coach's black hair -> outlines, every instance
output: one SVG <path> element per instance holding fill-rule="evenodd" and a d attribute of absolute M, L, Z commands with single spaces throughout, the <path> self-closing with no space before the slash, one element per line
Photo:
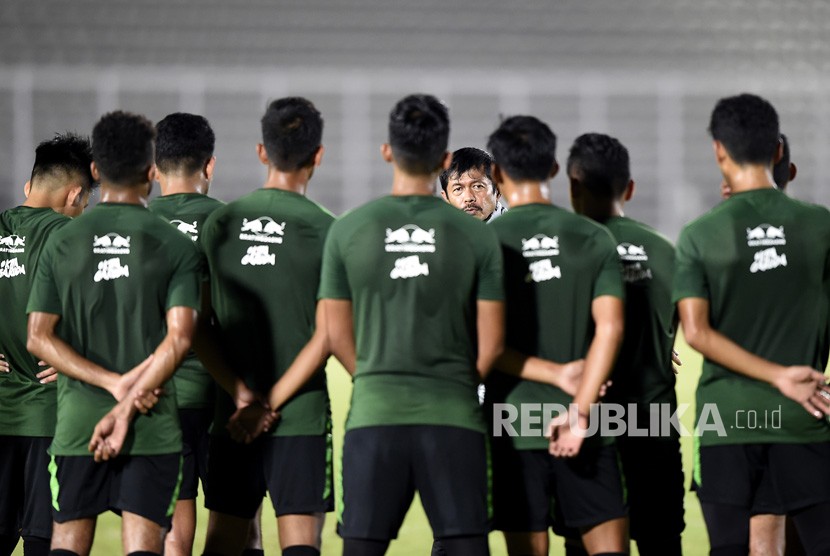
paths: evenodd
<path fill-rule="evenodd" d="M 482 173 L 489 181 L 495 191 L 496 187 L 492 179 L 492 168 L 493 158 L 487 151 L 473 147 L 465 147 L 457 150 L 453 153 L 450 167 L 442 172 L 439 177 L 442 189 L 446 192 L 450 178 L 455 176 L 459 177 L 464 175 L 471 170 L 476 170 Z"/>
<path fill-rule="evenodd" d="M 434 96 L 423 94 L 414 94 L 406 97 L 397 102 L 389 116 L 388 136 L 394 159 L 398 166 L 409 175 L 428 175 L 439 169 L 447 149 L 450 129 L 448 108 Z"/>
<path fill-rule="evenodd" d="M 735 162 L 739 164 L 758 164 L 771 165 L 777 148 L 779 137 L 779 120 L 776 110 L 768 101 L 758 96 L 745 93 L 741 95 L 719 99 L 711 115 L 709 130 L 713 138 L 721 143 Z"/>
<path fill-rule="evenodd" d="M 504 120 L 498 128 L 490 135 L 487 146 L 495 161 L 504 172 L 514 180 L 521 181 L 547 181 L 555 164 L 556 136 L 546 124 L 533 116 L 514 116 Z"/>
<path fill-rule="evenodd" d="M 51 140 L 43 141 L 35 149 L 35 159 L 31 175 L 30 184 L 34 186 L 38 181 L 51 177 L 57 177 L 68 178 L 75 175 L 83 181 L 81 185 L 84 190 L 90 190 L 97 185 L 91 173 L 92 149 L 88 138 L 69 132 L 61 134 L 56 134 Z"/>
<path fill-rule="evenodd" d="M 301 97 L 286 97 L 271 102 L 261 120 L 262 140 L 271 164 L 281 171 L 289 172 L 313 165 L 314 157 L 322 142 L 323 120 L 320 113 L 311 101 Z"/>
<path fill-rule="evenodd" d="M 567 162 L 568 176 L 577 181 L 590 192 L 599 197 L 614 198 L 621 196 L 630 180 L 630 164 L 628 151 L 617 139 L 607 135 L 598 133 L 587 133 L 578 137 L 572 145 Z"/>
<path fill-rule="evenodd" d="M 122 111 L 116 111 L 104 115 L 94 127 L 92 137 L 93 158 L 103 180 L 116 185 L 131 186 L 147 183 L 147 170 L 154 162 L 154 142 L 156 134 L 153 124 L 143 116 Z"/>
<path fill-rule="evenodd" d="M 215 135 L 208 121 L 203 116 L 186 113 L 174 113 L 167 116 L 156 124 L 156 130 L 157 134 L 155 156 L 156 164 L 159 170 L 164 173 L 180 172 L 186 175 L 191 175 L 200 171 L 213 155 L 215 144 Z"/>
<path fill-rule="evenodd" d="M 781 133 L 780 136 L 780 141 L 782 145 L 782 157 L 779 162 L 774 165 L 772 172 L 775 183 L 780 190 L 785 190 L 790 179 L 790 149 L 788 140 L 785 134 Z"/>

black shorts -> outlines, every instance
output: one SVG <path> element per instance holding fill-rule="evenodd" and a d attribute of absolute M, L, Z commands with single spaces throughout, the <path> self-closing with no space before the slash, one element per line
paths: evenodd
<path fill-rule="evenodd" d="M 617 439 L 629 507 L 630 527 L 631 537 L 636 540 L 651 537 L 673 537 L 681 534 L 685 527 L 684 516 L 684 504 L 685 488 L 679 439 L 654 437 L 632 437 L 622 436 Z"/>
<path fill-rule="evenodd" d="M 108 510 L 132 513 L 150 520 L 165 528 L 169 528 L 176 501 L 181 478 L 182 455 L 172 454 L 144 456 L 136 455 L 125 455 L 106 462 L 96 463 L 91 456 L 53 456 L 49 465 L 51 476 L 53 515 L 55 521 L 61 523 L 78 519 L 94 517 Z"/>
<path fill-rule="evenodd" d="M 236 442 L 227 437 L 215 435 L 210 437 L 208 476 L 208 489 L 206 493 L 206 507 L 210 510 L 244 519 L 252 519 L 260 506 L 267 490 L 270 496 L 277 516 L 299 514 L 323 513 L 333 511 L 333 505 L 331 434 L 318 436 L 261 436 L 252 443 L 247 445 Z"/>
<path fill-rule="evenodd" d="M 183 454 L 182 484 L 179 493 L 179 500 L 187 500 L 196 499 L 198 492 L 198 484 L 201 479 L 203 491 L 207 490 L 206 484 L 209 437 L 208 431 L 213 420 L 213 409 L 179 409 L 179 418 L 182 430 Z"/>
<path fill-rule="evenodd" d="M 397 425 L 360 428 L 347 431 L 344 438 L 342 475 L 343 501 L 342 513 L 339 517 L 338 532 L 342 538 L 384 540 L 395 538 L 417 490 L 435 538 L 486 535 L 488 531 L 488 451 L 484 434 L 460 427 L 424 425 Z"/>
<path fill-rule="evenodd" d="M 830 443 L 808 444 L 752 444 L 700 447 L 699 452 L 699 461 L 695 473 L 693 487 L 702 503 L 722 504 L 747 508 L 753 513 L 789 514 L 815 504 L 830 502 Z"/>
<path fill-rule="evenodd" d="M 577 457 L 568 459 L 552 457 L 546 450 L 515 450 L 506 442 L 499 442 L 493 449 L 493 473 L 494 529 L 511 532 L 533 532 L 546 531 L 550 526 L 558 534 L 565 536 L 579 535 L 577 530 L 627 516 L 627 509 L 617 450 L 613 445 L 589 449 L 583 448 Z"/>
<path fill-rule="evenodd" d="M 53 439 L 46 437 L 0 436 L 0 535 L 18 535 L 38 537 L 47 539 L 51 538 L 52 529 L 51 500 L 48 469 L 49 457 L 47 450 Z"/>

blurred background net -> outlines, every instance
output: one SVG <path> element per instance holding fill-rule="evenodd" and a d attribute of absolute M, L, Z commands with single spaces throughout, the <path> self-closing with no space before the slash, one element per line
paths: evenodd
<path fill-rule="evenodd" d="M 558 158 L 564 164 L 570 143 L 580 132 L 609 132 L 629 147 L 638 194 L 627 214 L 649 222 L 674 239 L 683 224 L 718 202 L 719 179 L 706 129 L 709 113 L 718 97 L 749 91 L 768 97 L 778 108 L 799 172 L 791 193 L 798 198 L 826 204 L 830 201 L 830 77 L 830 3 L 820 0 L 451 0 L 94 0 L 1 0 L 0 17 L 0 209 L 20 203 L 36 143 L 66 129 L 88 134 L 100 114 L 118 108 L 143 113 L 155 121 L 176 110 L 205 114 L 216 131 L 218 161 L 212 194 L 227 201 L 261 186 L 265 174 L 253 150 L 259 139 L 259 121 L 268 100 L 286 95 L 308 96 L 325 118 L 324 162 L 309 189 L 309 195 L 338 214 L 388 191 L 392 171 L 380 159 L 378 147 L 385 138 L 386 117 L 393 103 L 404 94 L 418 91 L 436 94 L 449 103 L 452 121 L 451 147 L 482 146 L 501 116 L 529 112 L 549 123 L 559 137 Z M 553 181 L 554 201 L 567 205 L 567 182 L 562 174 Z"/>

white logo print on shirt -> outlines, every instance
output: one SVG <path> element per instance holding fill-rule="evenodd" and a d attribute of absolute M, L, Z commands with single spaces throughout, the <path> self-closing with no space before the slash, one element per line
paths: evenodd
<path fill-rule="evenodd" d="M 411 255 L 413 256 L 403 257 L 396 260 L 394 268 L 390 272 L 391 279 L 403 279 L 412 278 L 420 276 L 429 276 L 429 267 L 427 262 L 421 263 L 418 255 Z"/>
<path fill-rule="evenodd" d="M 400 252 L 431 253 L 436 251 L 435 240 L 435 229 L 425 230 L 414 224 L 408 224 L 396 230 L 386 228 L 385 247 L 385 252 Z"/>
<path fill-rule="evenodd" d="M 109 259 L 98 262 L 98 269 L 94 276 L 94 280 L 96 283 L 103 280 L 108 281 L 124 277 L 129 277 L 129 265 L 122 265 L 119 257 Z"/>
<path fill-rule="evenodd" d="M 25 253 L 25 236 L 22 237 L 15 234 L 12 234 L 8 236 L 0 236 L 0 252 L 15 253 Z"/>
<path fill-rule="evenodd" d="M 248 247 L 247 251 L 241 260 L 241 265 L 251 265 L 255 266 L 270 265 L 275 265 L 275 254 L 269 252 L 269 245 L 260 245 L 258 246 L 252 246 Z"/>
<path fill-rule="evenodd" d="M 170 221 L 171 224 L 177 227 L 178 230 L 191 238 L 191 240 L 196 241 L 198 240 L 198 222 L 196 221 L 189 223 L 179 219 L 175 219 Z"/>
<path fill-rule="evenodd" d="M 130 236 L 124 237 L 117 233 L 112 232 L 101 236 L 95 235 L 93 241 L 93 253 L 98 254 L 130 254 Z"/>
<path fill-rule="evenodd" d="M 537 234 L 528 239 L 522 239 L 522 255 L 527 258 L 532 257 L 546 257 L 559 255 L 559 240 L 558 236 L 550 237 L 544 234 Z"/>
<path fill-rule="evenodd" d="M 283 243 L 286 222 L 278 223 L 268 216 L 263 216 L 252 220 L 243 219 L 240 232 L 239 239 L 246 241 L 253 241 L 261 243 L 272 243 L 279 244 Z"/>
<path fill-rule="evenodd" d="M 0 278 L 12 278 L 17 276 L 26 274 L 25 265 L 19 263 L 17 258 L 12 258 L 12 259 L 0 261 Z"/>

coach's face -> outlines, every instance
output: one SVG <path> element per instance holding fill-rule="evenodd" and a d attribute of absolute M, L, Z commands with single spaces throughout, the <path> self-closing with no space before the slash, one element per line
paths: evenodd
<path fill-rule="evenodd" d="M 442 191 L 443 198 L 456 207 L 481 220 L 487 220 L 495 210 L 499 196 L 492 182 L 486 177 L 484 173 L 476 169 L 472 169 L 462 175 L 451 175 L 448 180 L 446 192 Z"/>

